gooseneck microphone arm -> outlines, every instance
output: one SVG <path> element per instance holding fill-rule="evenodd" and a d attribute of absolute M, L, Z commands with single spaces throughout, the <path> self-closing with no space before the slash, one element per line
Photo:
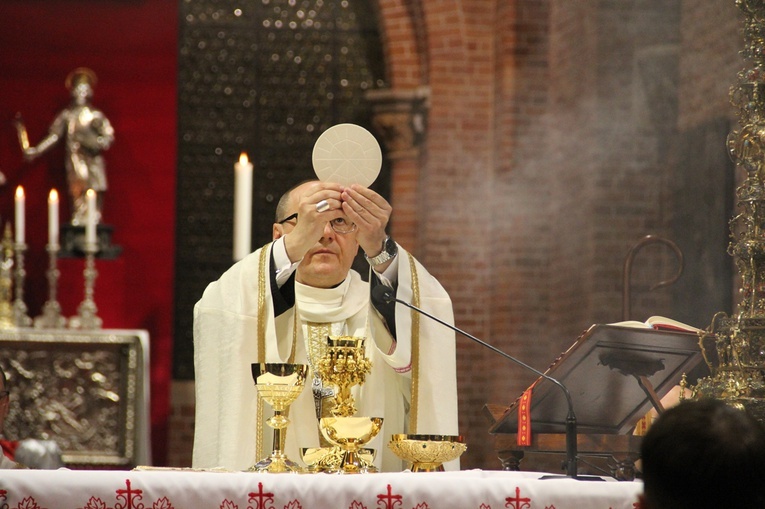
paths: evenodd
<path fill-rule="evenodd" d="M 553 383 L 563 391 L 568 405 L 568 412 L 565 423 L 566 437 L 566 477 L 577 478 L 577 424 L 572 400 L 569 390 L 558 380 L 538 370 L 476 337 L 409 303 L 395 297 L 393 290 L 384 285 L 378 285 L 372 288 L 372 297 L 374 301 L 385 303 L 397 302 L 435 321 L 487 348 L 527 370 Z"/>

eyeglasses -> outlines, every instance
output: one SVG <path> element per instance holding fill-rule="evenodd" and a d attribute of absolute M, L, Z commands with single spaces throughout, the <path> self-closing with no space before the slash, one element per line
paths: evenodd
<path fill-rule="evenodd" d="M 346 218 L 340 217 L 329 221 L 330 226 L 336 233 L 341 234 L 348 234 L 353 232 L 357 229 L 357 225 L 355 223 L 349 222 Z M 298 213 L 293 213 L 287 217 L 277 222 L 277 224 L 283 224 L 290 221 L 294 219 L 296 224 L 298 219 Z"/>

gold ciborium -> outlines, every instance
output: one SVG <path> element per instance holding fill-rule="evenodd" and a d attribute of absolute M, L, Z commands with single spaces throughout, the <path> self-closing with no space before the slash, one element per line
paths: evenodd
<path fill-rule="evenodd" d="M 327 472 L 348 473 L 371 472 L 376 470 L 367 455 L 358 454 L 363 447 L 379 433 L 383 420 L 379 417 L 357 417 L 355 403 L 351 390 L 353 386 L 363 384 L 366 376 L 371 370 L 371 362 L 365 357 L 365 339 L 350 336 L 330 337 L 326 353 L 319 361 L 317 370 L 323 382 L 337 387 L 334 407 L 331 412 L 333 416 L 320 419 L 320 430 L 325 439 L 335 446 L 335 451 L 328 456 L 334 460 L 323 462 L 322 469 Z"/>
<path fill-rule="evenodd" d="M 272 453 L 247 470 L 253 472 L 269 472 L 273 473 L 292 472 L 300 472 L 304 469 L 296 463 L 288 459 L 282 450 L 287 427 L 290 421 L 283 413 L 297 398 L 303 390 L 308 369 L 308 365 L 302 364 L 276 363 L 251 363 L 252 376 L 258 391 L 259 397 L 268 403 L 274 410 L 274 415 L 265 422 L 274 430 Z"/>
<path fill-rule="evenodd" d="M 466 449 L 462 436 L 446 435 L 393 434 L 388 446 L 398 457 L 412 464 L 411 472 L 420 472 L 443 471 L 443 463 L 453 460 L 459 457 Z"/>
<path fill-rule="evenodd" d="M 373 439 L 379 432 L 382 426 L 383 418 L 377 417 L 325 417 L 320 420 L 320 427 L 322 434 L 329 442 L 343 450 L 339 465 L 329 465 L 324 471 L 338 473 L 356 473 L 375 472 L 376 468 L 372 464 L 368 457 L 362 454 L 363 446 Z"/>

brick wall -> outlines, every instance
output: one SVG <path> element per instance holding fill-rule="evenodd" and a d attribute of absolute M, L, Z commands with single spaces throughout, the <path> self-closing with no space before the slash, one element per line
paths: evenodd
<path fill-rule="evenodd" d="M 680 34 L 682 38 L 683 48 L 679 69 L 680 74 L 679 109 L 678 127 L 683 130 L 705 123 L 714 118 L 725 117 L 733 118 L 734 112 L 728 100 L 729 87 L 736 82 L 736 73 L 745 67 L 744 62 L 739 53 L 743 48 L 743 36 L 740 32 L 743 15 L 739 9 L 735 7 L 733 1 L 697 0 L 683 0 L 683 14 Z"/>
<path fill-rule="evenodd" d="M 169 426 L 172 431 L 167 448 L 168 452 L 168 466 L 191 466 L 192 458 L 192 448 L 194 437 L 195 406 L 194 381 L 188 381 L 176 380 L 172 382 L 171 391 L 172 410 L 170 416 Z"/>

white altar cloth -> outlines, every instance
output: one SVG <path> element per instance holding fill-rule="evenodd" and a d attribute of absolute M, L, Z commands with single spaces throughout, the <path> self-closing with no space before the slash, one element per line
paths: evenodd
<path fill-rule="evenodd" d="M 0 470 L 0 507 L 11 509 L 107 509 L 115 508 L 194 509 L 498 509 L 632 509 L 642 488 L 642 482 L 584 481 L 569 479 L 539 480 L 540 473 L 471 470 L 455 472 L 414 473 L 410 472 L 349 475 L 314 474 L 260 474 L 239 472 L 157 471 L 77 471 L 60 469 L 55 471 L 25 470 Z"/>

